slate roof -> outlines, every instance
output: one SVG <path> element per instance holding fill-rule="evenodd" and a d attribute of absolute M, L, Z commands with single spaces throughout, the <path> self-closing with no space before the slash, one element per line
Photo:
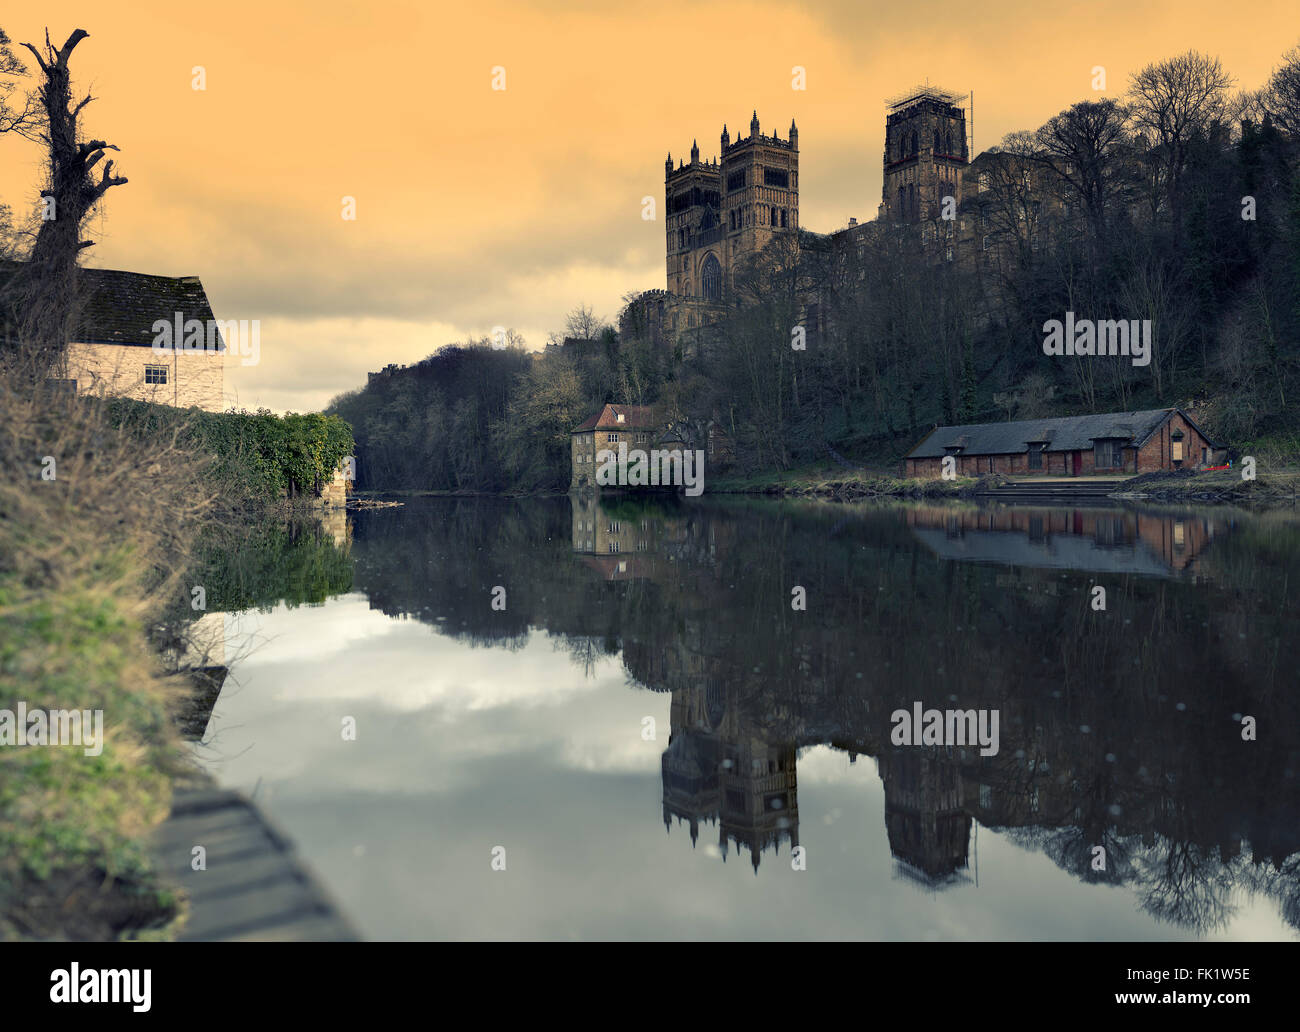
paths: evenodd
<path fill-rule="evenodd" d="M 605 404 L 600 411 L 586 420 L 570 433 L 588 432 L 598 429 L 652 429 L 658 427 L 661 422 L 654 407 L 650 406 L 633 406 L 618 404 Z M 621 423 L 617 417 L 621 414 L 624 418 Z"/>
<path fill-rule="evenodd" d="M 906 458 L 931 458 L 944 456 L 948 447 L 959 447 L 964 455 L 989 455 L 1026 453 L 1030 443 L 1044 443 L 1047 451 L 1089 450 L 1098 439 L 1119 438 L 1139 447 L 1176 411 L 1194 427 L 1195 424 L 1176 408 L 1161 409 L 958 426 L 940 427 L 930 433 L 907 454 Z"/>
<path fill-rule="evenodd" d="M 174 325 L 177 311 L 182 313 L 184 320 L 197 319 L 206 325 L 215 317 L 199 277 L 169 277 L 107 269 L 81 268 L 78 273 L 80 289 L 84 298 L 72 338 L 75 342 L 116 344 L 151 347 L 156 335 L 153 326 L 156 320 L 163 319 Z M 0 287 L 4 286 L 20 266 L 18 262 L 0 263 Z M 222 351 L 226 343 L 222 336 Z"/>

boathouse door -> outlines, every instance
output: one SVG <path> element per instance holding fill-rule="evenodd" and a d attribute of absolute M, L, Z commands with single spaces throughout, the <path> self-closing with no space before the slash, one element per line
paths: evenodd
<path fill-rule="evenodd" d="M 1079 476 L 1081 472 L 1082 462 L 1082 454 L 1079 450 L 1072 451 L 1073 471 L 1073 476 Z"/>

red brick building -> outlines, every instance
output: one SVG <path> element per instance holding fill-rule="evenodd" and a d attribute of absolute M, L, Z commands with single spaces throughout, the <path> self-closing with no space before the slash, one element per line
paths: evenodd
<path fill-rule="evenodd" d="M 954 457 L 956 476 L 978 476 L 983 474 L 1076 476 L 1113 473 L 1139 474 L 1158 470 L 1199 469 L 1218 464 L 1218 448 L 1180 408 L 1165 409 L 935 428 L 903 459 L 906 476 L 933 479 L 942 476 L 944 457 Z"/>

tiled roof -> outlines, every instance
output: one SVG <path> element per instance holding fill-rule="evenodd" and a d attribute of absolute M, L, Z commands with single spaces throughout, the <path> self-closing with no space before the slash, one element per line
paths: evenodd
<path fill-rule="evenodd" d="M 174 325 L 177 312 L 182 313 L 183 320 L 197 319 L 205 326 L 215 317 L 199 277 L 168 277 L 116 270 L 81 268 L 78 272 L 80 290 L 83 298 L 72 339 L 77 342 L 152 346 L 155 338 L 154 323 L 160 319 Z M 19 267 L 17 262 L 0 263 L 0 286 L 4 285 Z"/>
<path fill-rule="evenodd" d="M 633 406 L 618 404 L 605 404 L 602 409 L 575 428 L 572 433 L 588 432 L 598 429 L 653 429 L 660 425 L 661 421 L 655 408 L 651 406 Z M 624 418 L 619 420 L 620 415 Z"/>
<path fill-rule="evenodd" d="M 925 458 L 942 457 L 948 448 L 959 447 L 963 454 L 995 455 L 1026 453 L 1031 442 L 1045 444 L 1048 451 L 1088 450 L 1100 439 L 1119 438 L 1141 446 L 1177 409 L 1161 409 L 936 428 L 907 454 L 906 458 Z"/>

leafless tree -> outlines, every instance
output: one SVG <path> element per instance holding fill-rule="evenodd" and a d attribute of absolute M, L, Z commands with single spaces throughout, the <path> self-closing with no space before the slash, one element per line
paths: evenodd
<path fill-rule="evenodd" d="M 1037 146 L 1036 159 L 1050 168 L 1067 195 L 1071 195 L 1082 208 L 1094 240 L 1102 235 L 1107 207 L 1119 176 L 1120 149 L 1125 141 L 1124 121 L 1127 113 L 1124 107 L 1112 99 L 1077 103 L 1049 120 L 1035 135 Z"/>
<path fill-rule="evenodd" d="M 1219 59 L 1190 50 L 1184 54 L 1148 65 L 1130 78 L 1129 126 L 1145 141 L 1157 171 L 1157 184 L 1172 213 L 1178 208 L 1179 188 L 1191 145 L 1197 137 L 1208 134 L 1215 123 L 1224 121 L 1227 111 L 1228 91 L 1235 81 L 1222 67 Z"/>
<path fill-rule="evenodd" d="M 21 135 L 33 126 L 37 114 L 34 99 L 30 93 L 19 93 L 20 80 L 28 74 L 26 67 L 13 51 L 10 38 L 4 30 L 0 27 L 0 133 L 15 132 Z"/>
<path fill-rule="evenodd" d="M 1263 92 L 1263 106 L 1277 128 L 1293 137 L 1300 137 L 1300 45 L 1292 48 L 1283 55 L 1283 62 L 1273 73 Z"/>
<path fill-rule="evenodd" d="M 43 47 L 23 44 L 35 57 L 41 76 L 35 95 L 38 111 L 31 137 L 42 141 L 48 152 L 48 181 L 42 192 L 42 219 L 27 263 L 14 279 L 11 303 L 18 313 L 18 335 L 23 344 L 21 359 L 32 379 L 41 380 L 60 365 L 75 316 L 77 266 L 81 251 L 94 243 L 81 237 L 82 224 L 110 189 L 127 183 L 126 178 L 113 174 L 114 161 L 105 159 L 108 150 L 118 149 L 102 139 L 83 140 L 79 123 L 82 110 L 95 98 L 87 94 L 74 105 L 69 64 L 74 49 L 89 33 L 77 28 L 57 50 L 46 36 Z"/>

